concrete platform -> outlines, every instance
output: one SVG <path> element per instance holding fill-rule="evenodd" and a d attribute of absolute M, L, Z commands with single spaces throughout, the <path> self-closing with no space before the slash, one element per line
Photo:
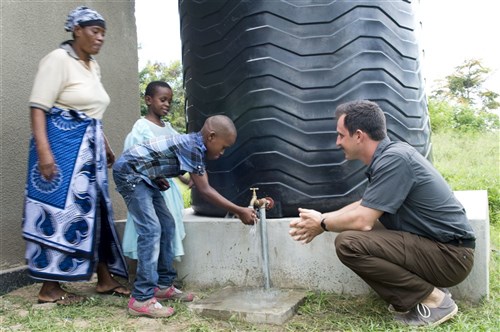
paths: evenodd
<path fill-rule="evenodd" d="M 304 301 L 306 297 L 306 291 L 298 290 L 274 289 L 265 290 L 261 288 L 252 288 L 226 287 L 215 292 L 206 298 L 189 304 L 188 307 L 194 312 L 202 316 L 225 320 L 234 319 L 251 323 L 259 323 L 280 325 L 284 323 L 294 315 L 297 309 Z"/>
<path fill-rule="evenodd" d="M 202 288 L 219 288 L 227 286 L 244 287 L 262 287 L 264 283 L 259 233 L 255 227 L 245 226 L 237 219 L 218 218 L 195 215 L 192 210 L 186 210 L 184 221 L 187 236 L 184 240 L 185 257 L 176 266 L 179 277 L 183 278 L 187 287 Z M 331 292 L 342 294 L 361 295 L 370 292 L 369 286 L 338 260 L 334 246 L 335 233 L 325 233 L 309 244 L 304 245 L 292 240 L 288 233 L 290 218 L 271 219 L 267 218 L 267 225 L 271 287 L 286 289 L 302 289 Z M 474 267 L 471 273 L 462 283 L 451 289 L 453 296 L 458 299 L 466 299 L 476 302 L 489 296 L 489 267 L 490 251 L 488 201 L 486 191 L 458 191 L 454 193 L 464 206 L 477 238 Z"/>

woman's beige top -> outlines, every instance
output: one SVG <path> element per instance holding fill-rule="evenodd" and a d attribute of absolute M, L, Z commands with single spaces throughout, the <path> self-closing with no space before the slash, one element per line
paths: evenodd
<path fill-rule="evenodd" d="M 89 62 L 89 66 L 79 59 L 69 44 L 63 44 L 60 48 L 53 51 L 47 55 L 40 61 L 30 98 L 30 107 L 39 108 L 46 111 L 54 106 L 64 109 L 71 109 L 83 112 L 90 117 L 98 119 L 102 119 L 104 113 L 111 100 L 102 85 L 99 64 L 92 58 Z"/>

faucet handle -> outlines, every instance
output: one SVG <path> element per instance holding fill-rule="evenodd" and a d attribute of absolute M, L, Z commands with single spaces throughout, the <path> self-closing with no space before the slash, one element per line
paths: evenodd
<path fill-rule="evenodd" d="M 251 191 L 253 191 L 252 197 L 249 205 L 250 208 L 254 208 L 255 206 L 254 207 L 256 200 L 257 202 L 257 196 L 256 191 L 260 188 L 257 188 L 253 187 L 255 188 L 250 188 Z"/>

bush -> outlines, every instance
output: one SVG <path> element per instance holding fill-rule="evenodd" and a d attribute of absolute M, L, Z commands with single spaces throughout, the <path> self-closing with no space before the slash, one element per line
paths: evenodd
<path fill-rule="evenodd" d="M 484 132 L 498 130 L 499 128 L 499 119 L 498 115 L 492 112 L 485 110 L 476 109 L 465 104 L 453 105 L 447 101 L 433 98 L 429 99 L 428 107 L 430 116 L 431 128 L 434 133 L 440 133 L 445 131 L 454 130 L 461 132 Z"/>
<path fill-rule="evenodd" d="M 453 107 L 449 103 L 435 99 L 431 98 L 429 101 L 428 108 L 430 116 L 431 129 L 433 133 L 437 133 L 445 131 L 452 129 L 453 117 Z"/>

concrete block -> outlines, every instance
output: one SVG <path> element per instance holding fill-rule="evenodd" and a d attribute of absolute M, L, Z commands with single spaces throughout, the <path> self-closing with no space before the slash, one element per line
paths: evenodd
<path fill-rule="evenodd" d="M 261 244 L 258 226 L 245 226 L 237 219 L 216 218 L 195 215 L 192 210 L 187 210 L 185 216 L 186 237 L 184 241 L 185 256 L 176 266 L 179 275 L 186 283 L 205 288 L 227 286 L 264 287 L 264 279 Z M 271 287 L 321 290 L 344 293 L 359 294 L 366 292 L 369 288 L 362 280 L 339 261 L 336 255 L 333 241 L 336 234 L 332 233 L 317 238 L 311 244 L 303 245 L 293 240 L 288 234 L 290 218 L 267 219 L 268 245 Z"/>
<path fill-rule="evenodd" d="M 187 236 L 184 240 L 185 256 L 176 265 L 179 277 L 184 278 L 184 282 L 195 287 L 208 288 L 228 286 L 247 287 L 264 286 L 261 243 L 258 226 L 245 226 L 237 219 L 220 218 L 195 215 L 192 209 L 186 209 L 184 222 Z M 288 234 L 290 218 L 267 219 L 268 247 L 271 287 L 293 289 L 307 289 L 356 295 L 369 293 L 370 287 L 337 259 L 334 245 L 335 233 L 325 234 L 317 238 L 310 244 L 304 245 L 292 240 Z M 459 191 L 454 193 L 464 206 L 477 237 L 477 243 L 474 268 L 468 278 L 451 290 L 454 297 L 477 301 L 489 295 L 489 225 L 487 191 Z"/>
<path fill-rule="evenodd" d="M 462 204 L 466 210 L 468 219 L 471 224 L 476 236 L 476 245 L 474 259 L 474 266 L 468 277 L 462 283 L 449 289 L 455 298 L 467 299 L 476 302 L 484 298 L 489 299 L 489 280 L 490 244 L 490 230 L 489 217 L 488 198 L 486 189 L 479 191 L 458 191 L 454 192 L 457 198 Z"/>
<path fill-rule="evenodd" d="M 303 290 L 298 290 L 272 289 L 266 290 L 260 287 L 256 288 L 225 287 L 215 291 L 207 297 L 188 304 L 188 308 L 194 312 L 200 315 L 228 321 L 235 318 L 241 321 L 252 323 L 282 325 L 295 314 L 296 310 L 306 300 L 307 292 Z"/>

